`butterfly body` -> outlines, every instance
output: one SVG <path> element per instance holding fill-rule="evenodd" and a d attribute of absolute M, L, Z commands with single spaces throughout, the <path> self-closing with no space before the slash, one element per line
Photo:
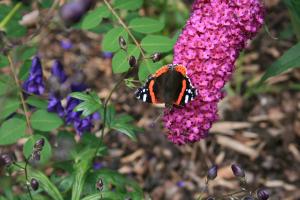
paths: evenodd
<path fill-rule="evenodd" d="M 193 100 L 197 95 L 197 91 L 192 85 L 189 79 L 186 74 L 186 68 L 182 65 L 169 64 L 171 65 L 166 65 L 157 70 L 155 73 L 150 76 L 143 86 L 136 91 L 136 95 L 137 99 L 144 101 L 142 102 L 155 103 L 153 104 L 160 103 L 165 103 L 166 106 L 173 106 L 171 105 L 183 106 L 187 103 Z"/>

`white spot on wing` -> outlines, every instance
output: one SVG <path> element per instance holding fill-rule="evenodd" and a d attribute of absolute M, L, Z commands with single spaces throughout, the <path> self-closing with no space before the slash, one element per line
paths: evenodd
<path fill-rule="evenodd" d="M 143 94 L 143 102 L 146 102 L 147 96 L 147 94 Z"/>
<path fill-rule="evenodd" d="M 185 103 L 188 103 L 189 97 L 188 95 L 185 95 Z"/>

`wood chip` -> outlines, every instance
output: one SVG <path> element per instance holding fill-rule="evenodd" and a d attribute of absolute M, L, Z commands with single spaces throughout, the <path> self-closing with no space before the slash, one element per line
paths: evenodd
<path fill-rule="evenodd" d="M 248 122 L 241 122 L 227 121 L 225 122 L 220 122 L 214 123 L 211 129 L 211 132 L 215 132 L 231 135 L 235 134 L 234 133 L 233 129 L 234 130 L 249 128 L 253 125 L 252 124 Z"/>
<path fill-rule="evenodd" d="M 284 182 L 281 180 L 268 180 L 265 182 L 265 186 L 268 187 L 273 188 L 277 187 L 280 188 L 284 188 L 285 190 L 292 191 L 297 189 L 298 188 L 294 185 L 289 184 Z"/>
<path fill-rule="evenodd" d="M 247 146 L 244 144 L 240 142 L 225 136 L 222 136 L 218 135 L 217 137 L 217 141 L 220 145 L 231 149 L 240 153 L 248 156 L 253 160 L 258 157 L 259 152 L 252 148 Z"/>
<path fill-rule="evenodd" d="M 132 162 L 138 158 L 139 157 L 140 157 L 145 153 L 143 149 L 140 149 L 131 154 L 125 157 L 124 157 L 121 159 L 121 163 L 128 163 Z"/>

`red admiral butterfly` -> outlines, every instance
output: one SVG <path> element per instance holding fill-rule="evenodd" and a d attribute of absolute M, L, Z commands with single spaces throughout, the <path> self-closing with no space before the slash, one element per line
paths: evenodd
<path fill-rule="evenodd" d="M 169 64 L 162 67 L 149 77 L 145 84 L 141 87 L 135 92 L 136 98 L 145 102 L 156 104 L 157 103 L 165 103 L 166 106 L 176 105 L 179 106 L 183 106 L 194 99 L 197 95 L 197 90 L 192 85 L 190 80 L 187 76 L 186 72 L 186 68 L 182 65 L 173 64 Z"/>

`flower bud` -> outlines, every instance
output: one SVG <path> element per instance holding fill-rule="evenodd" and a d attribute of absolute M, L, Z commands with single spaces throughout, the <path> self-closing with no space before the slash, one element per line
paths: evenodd
<path fill-rule="evenodd" d="M 38 161 L 40 161 L 41 158 L 40 153 L 39 151 L 33 151 L 32 155 L 32 159 Z"/>
<path fill-rule="evenodd" d="M 42 139 L 37 140 L 34 145 L 34 148 L 40 151 L 41 151 L 45 143 L 45 142 L 44 138 L 40 138 Z"/>
<path fill-rule="evenodd" d="M 135 57 L 134 56 L 130 56 L 129 61 L 129 65 L 132 67 L 136 67 L 137 63 L 137 61 Z"/>
<path fill-rule="evenodd" d="M 77 0 L 78 3 L 82 5 L 86 12 L 87 11 L 90 9 L 91 9 L 95 2 L 94 0 Z"/>
<path fill-rule="evenodd" d="M 121 49 L 126 50 L 127 48 L 127 44 L 125 40 L 121 35 L 119 38 L 119 45 Z"/>
<path fill-rule="evenodd" d="M 231 167 L 233 174 L 237 177 L 245 177 L 245 173 L 243 169 L 238 165 L 236 164 L 232 164 Z"/>
<path fill-rule="evenodd" d="M 4 154 L 2 155 L 1 156 L 1 160 L 3 160 L 4 165 L 7 166 L 11 165 L 12 161 L 12 159 L 10 155 L 8 154 Z"/>
<path fill-rule="evenodd" d="M 96 186 L 97 190 L 102 191 L 103 189 L 104 184 L 102 179 L 101 178 L 96 182 Z"/>
<path fill-rule="evenodd" d="M 263 188 L 261 188 L 257 190 L 257 198 L 260 200 L 267 200 L 269 197 L 269 191 L 268 193 L 267 189 Z"/>
<path fill-rule="evenodd" d="M 162 54 L 158 52 L 157 52 L 153 54 L 152 54 L 150 58 L 151 58 L 154 63 L 160 61 L 162 57 Z"/>
<path fill-rule="evenodd" d="M 211 180 L 215 179 L 217 177 L 218 167 L 217 165 L 214 165 L 208 170 L 207 177 L 210 181 Z"/>
<path fill-rule="evenodd" d="M 75 2 L 69 2 L 71 3 L 64 4 L 60 9 L 60 14 L 61 18 L 67 26 L 69 26 L 80 21 L 82 17 L 86 11 L 85 6 L 84 7 L 81 3 Z"/>
<path fill-rule="evenodd" d="M 205 200 L 215 200 L 215 198 L 211 196 L 210 196 Z"/>
<path fill-rule="evenodd" d="M 39 187 L 39 182 L 34 178 L 32 178 L 30 182 L 30 184 L 33 190 L 36 191 Z"/>

